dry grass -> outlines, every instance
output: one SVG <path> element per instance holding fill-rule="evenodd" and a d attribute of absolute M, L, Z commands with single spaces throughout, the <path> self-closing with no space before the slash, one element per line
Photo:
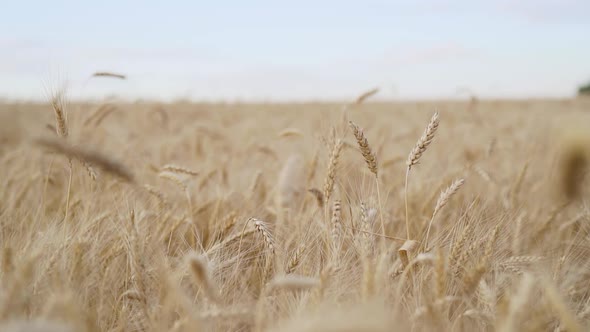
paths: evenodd
<path fill-rule="evenodd" d="M 590 327 L 590 240 L 588 128 L 579 126 L 590 121 L 590 101 L 582 100 L 509 102 L 495 101 L 348 105 L 207 105 L 180 103 L 158 106 L 159 112 L 150 104 L 68 105 L 61 93 L 49 105 L 17 104 L 0 106 L 0 331 L 459 331 L 585 331 Z M 34 140 L 49 135 L 46 124 L 52 124 L 51 138 Z M 94 179 L 86 174 L 88 168 L 98 171 Z M 429 121 L 435 109 L 441 114 L 439 118 Z M 410 186 L 405 179 L 411 168 Z"/>

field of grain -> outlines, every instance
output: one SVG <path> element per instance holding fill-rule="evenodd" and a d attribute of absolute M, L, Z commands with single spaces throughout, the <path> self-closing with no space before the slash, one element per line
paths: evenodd
<path fill-rule="evenodd" d="M 0 106 L 0 331 L 548 331 L 583 331 L 590 327 L 590 189 L 584 179 L 590 156 L 590 100 L 563 100 L 375 103 L 349 104 L 170 104 L 136 103 L 69 104 L 63 97 L 46 104 L 4 104 Z"/>

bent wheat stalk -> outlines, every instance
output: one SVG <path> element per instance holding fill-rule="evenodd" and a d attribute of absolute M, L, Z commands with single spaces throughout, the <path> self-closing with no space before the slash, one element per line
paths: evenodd
<path fill-rule="evenodd" d="M 134 183 L 135 179 L 132 172 L 122 164 L 99 153 L 68 144 L 65 142 L 59 140 L 43 138 L 38 138 L 33 141 L 35 145 L 48 149 L 52 151 L 72 158 L 76 158 L 96 166 L 106 172 L 116 176 L 125 181 L 130 183 Z"/>

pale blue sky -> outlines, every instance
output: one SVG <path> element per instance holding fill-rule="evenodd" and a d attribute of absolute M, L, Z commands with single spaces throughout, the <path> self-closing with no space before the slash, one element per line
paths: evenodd
<path fill-rule="evenodd" d="M 578 85 L 590 79 L 590 1 L 554 1 L 532 0 L 483 2 L 469 1 L 290 1 L 91 1 L 6 1 L 0 14 L 0 97 L 37 99 L 46 97 L 48 88 L 66 80 L 71 98 L 98 98 L 113 94 L 129 98 L 172 99 L 182 97 L 213 100 L 270 100 L 349 99 L 367 89 L 379 86 L 381 98 L 444 98 L 465 97 L 467 89 L 483 97 L 563 97 L 573 95 Z M 94 71 L 112 71 L 128 74 L 128 81 L 88 78 Z"/>

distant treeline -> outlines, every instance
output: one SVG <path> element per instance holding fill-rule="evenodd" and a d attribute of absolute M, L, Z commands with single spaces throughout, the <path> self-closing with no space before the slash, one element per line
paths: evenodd
<path fill-rule="evenodd" d="M 590 82 L 588 82 L 588 83 L 579 87 L 578 91 L 578 95 L 590 95 Z"/>

